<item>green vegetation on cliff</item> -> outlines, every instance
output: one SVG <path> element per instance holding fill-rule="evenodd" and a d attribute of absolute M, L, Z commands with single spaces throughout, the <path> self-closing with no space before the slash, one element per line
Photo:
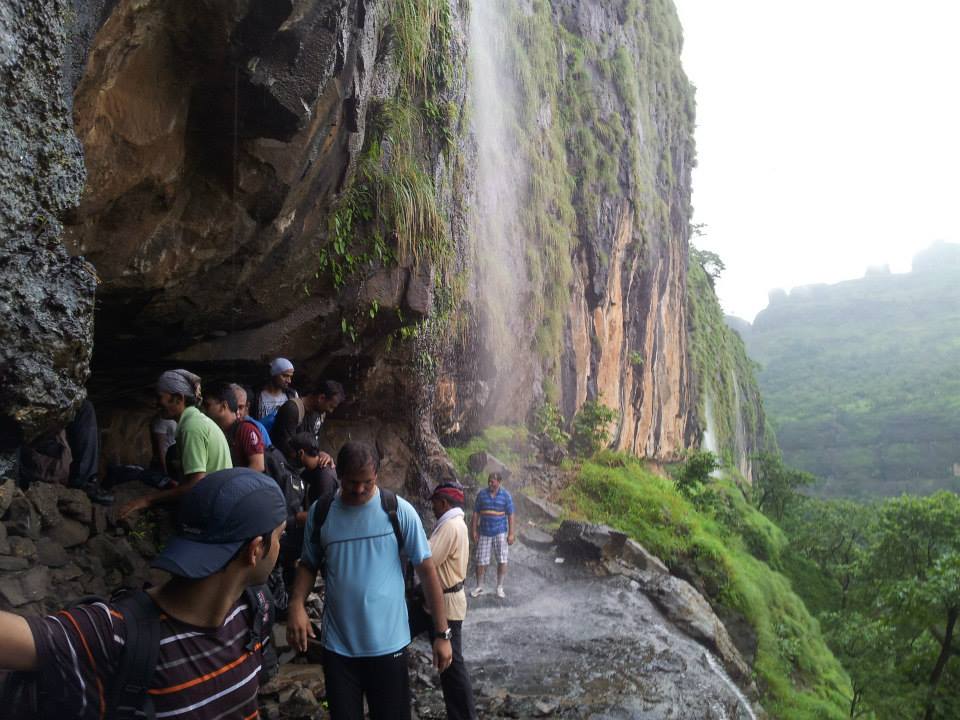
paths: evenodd
<path fill-rule="evenodd" d="M 954 476 L 954 463 L 960 461 L 960 369 L 956 359 L 960 340 L 960 247 L 939 244 L 916 258 L 913 273 L 897 275 L 873 273 L 861 279 L 832 285 L 796 289 L 788 296 L 774 297 L 769 307 L 760 313 L 745 339 L 751 356 L 762 364 L 759 380 L 766 406 L 786 461 L 827 481 L 820 491 L 828 495 L 864 496 L 930 492 L 938 488 L 960 490 L 960 479 Z"/>
<path fill-rule="evenodd" d="M 577 480 L 566 489 L 563 502 L 577 515 L 621 529 L 664 560 L 672 571 L 697 583 L 713 602 L 743 616 L 756 633 L 756 655 L 753 664 L 765 709 L 774 717 L 784 720 L 816 720 L 848 718 L 846 711 L 852 694 L 847 674 L 826 645 L 818 625 L 781 571 L 788 538 L 777 526 L 750 505 L 737 487 L 725 481 L 711 482 L 695 501 L 683 496 L 671 480 L 648 471 L 638 458 L 605 452 L 582 464 Z"/>
<path fill-rule="evenodd" d="M 768 430 L 759 388 L 755 376 L 759 366 L 748 358 L 745 346 L 739 335 L 727 327 L 721 307 L 715 293 L 713 281 L 722 269 L 722 263 L 715 255 L 691 246 L 687 281 L 690 351 L 697 391 L 697 408 L 700 432 L 711 432 L 716 442 L 715 450 L 727 468 L 745 468 L 749 456 L 762 451 L 775 450 L 775 440 Z"/>

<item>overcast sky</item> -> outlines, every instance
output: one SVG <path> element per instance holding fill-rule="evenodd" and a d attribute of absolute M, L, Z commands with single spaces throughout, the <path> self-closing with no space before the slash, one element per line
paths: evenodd
<path fill-rule="evenodd" d="M 938 240 L 960 241 L 960 215 L 957 173 L 960 166 L 960 41 L 960 1 L 956 0 L 726 0 L 675 0 L 685 32 L 684 68 L 697 89 L 697 167 L 693 177 L 694 223 L 706 223 L 706 237 L 693 240 L 701 247 L 717 252 L 727 265 L 717 291 L 726 312 L 749 319 L 766 306 L 768 290 L 861 277 L 867 266 L 889 264 L 894 272 L 908 271 L 912 254 Z"/>

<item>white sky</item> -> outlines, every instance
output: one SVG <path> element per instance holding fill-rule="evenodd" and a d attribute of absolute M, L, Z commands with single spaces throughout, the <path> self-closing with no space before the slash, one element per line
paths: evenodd
<path fill-rule="evenodd" d="M 694 222 L 707 224 L 706 237 L 693 240 L 701 247 L 719 253 L 727 268 L 717 288 L 724 310 L 750 320 L 766 306 L 768 289 L 861 277 L 868 265 L 889 264 L 894 272 L 909 271 L 911 255 L 938 240 L 960 241 L 957 171 L 960 166 L 960 40 L 960 0 L 726 0 L 675 0 L 685 32 L 684 68 L 697 89 L 697 167 L 693 176 Z"/>

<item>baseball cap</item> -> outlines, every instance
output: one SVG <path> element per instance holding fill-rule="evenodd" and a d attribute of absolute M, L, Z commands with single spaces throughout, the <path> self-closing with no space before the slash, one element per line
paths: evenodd
<path fill-rule="evenodd" d="M 286 505 L 283 494 L 274 479 L 248 468 L 232 468 L 211 473 L 198 482 L 181 500 L 176 533 L 153 562 L 152 566 L 179 576 L 196 579 L 206 577 L 222 569 L 233 557 L 246 541 L 272 531 L 287 519 Z"/>

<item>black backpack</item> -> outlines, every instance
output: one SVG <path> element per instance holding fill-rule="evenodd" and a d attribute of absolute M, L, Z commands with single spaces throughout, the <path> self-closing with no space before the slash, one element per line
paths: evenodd
<path fill-rule="evenodd" d="M 120 589 L 111 596 L 109 603 L 124 616 L 126 631 L 125 643 L 117 664 L 117 671 L 105 689 L 106 701 L 105 720 L 133 720 L 138 717 L 147 720 L 155 720 L 155 710 L 152 699 L 147 691 L 155 673 L 160 647 L 160 610 L 144 590 Z M 35 720 L 42 717 L 41 710 L 45 704 L 54 700 L 40 690 L 36 672 L 12 672 L 7 675 L 0 693 L 0 717 L 4 720 Z M 274 616 L 269 591 L 263 585 L 247 587 L 243 595 L 249 606 L 255 609 L 254 621 L 246 649 L 252 652 L 258 643 L 262 646 L 269 640 Z M 89 597 L 80 601 L 77 605 L 105 602 L 101 597 Z"/>
<path fill-rule="evenodd" d="M 318 498 L 313 507 L 313 533 L 311 537 L 311 542 L 318 553 L 320 574 L 324 577 L 326 572 L 325 553 L 321 538 L 321 530 L 335 497 L 334 492 Z M 395 492 L 380 487 L 380 500 L 383 511 L 387 514 L 394 532 L 398 547 L 398 552 L 402 557 L 404 546 L 404 541 L 398 517 L 398 500 Z M 405 569 L 405 579 L 407 574 Z"/>
<path fill-rule="evenodd" d="M 295 514 L 304 510 L 306 495 L 306 486 L 300 474 L 290 466 L 283 454 L 278 448 L 271 446 L 265 449 L 264 456 L 265 473 L 277 483 L 284 495 L 287 508 L 287 521 L 289 526 L 293 527 Z"/>

